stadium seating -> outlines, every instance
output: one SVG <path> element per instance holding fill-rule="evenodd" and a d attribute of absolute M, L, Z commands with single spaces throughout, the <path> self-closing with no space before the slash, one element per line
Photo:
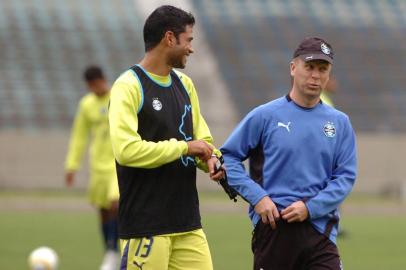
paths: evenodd
<path fill-rule="evenodd" d="M 333 98 L 337 107 L 349 114 L 357 131 L 398 132 L 406 132 L 406 93 L 405 89 L 406 55 L 405 31 L 406 25 L 406 2 L 401 0 L 336 1 L 314 0 L 280 0 L 266 1 L 236 0 L 208 1 L 192 0 L 198 12 L 197 16 L 204 29 L 212 50 L 218 60 L 225 78 L 241 116 L 245 115 L 251 108 L 287 93 L 290 88 L 289 61 L 296 46 L 306 36 L 321 36 L 331 42 L 336 54 L 336 60 L 333 71 L 339 83 L 338 93 Z"/>
<path fill-rule="evenodd" d="M 141 29 L 142 25 L 138 17 L 132 0 L 110 1 L 88 0 L 84 1 L 78 0 L 34 0 L 30 1 L 18 0 L 2 0 L 0 4 L 0 58 L 2 62 L 0 68 L 0 129 L 17 128 L 26 130 L 42 128 L 57 129 L 70 127 L 71 123 L 79 98 L 87 92 L 82 79 L 82 73 L 85 67 L 90 64 L 100 65 L 104 68 L 109 79 L 113 80 L 123 71 L 139 59 L 143 52 L 142 33 Z"/>
<path fill-rule="evenodd" d="M 406 47 L 404 36 L 406 25 L 406 2 L 402 0 L 364 0 L 360 1 L 290 0 L 190 0 L 195 7 L 197 22 L 204 30 L 209 44 L 221 68 L 221 72 L 241 116 L 257 105 L 285 94 L 290 89 L 289 62 L 293 49 L 304 37 L 315 35 L 324 37 L 332 43 L 336 54 L 336 60 L 333 72 L 339 82 L 338 92 L 333 98 L 337 107 L 349 114 L 357 131 L 406 132 L 406 93 L 405 89 Z M 105 67 L 108 78 L 112 80 L 128 67 L 139 60 L 143 53 L 142 24 L 133 1 L 65 0 L 2 0 L 0 4 L 0 58 L 2 62 L 0 69 L 0 128 L 19 128 L 26 129 L 70 127 L 77 103 L 86 90 L 81 77 L 84 67 L 89 64 L 97 64 Z"/>

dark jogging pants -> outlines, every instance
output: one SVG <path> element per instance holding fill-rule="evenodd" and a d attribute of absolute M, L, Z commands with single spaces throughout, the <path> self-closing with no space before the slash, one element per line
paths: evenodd
<path fill-rule="evenodd" d="M 277 227 L 274 231 L 269 224 L 265 224 L 259 221 L 255 228 L 252 239 L 252 250 L 254 254 L 254 270 L 342 270 L 342 267 L 337 247 L 327 236 L 330 232 L 332 228 L 328 228 L 326 235 L 320 233 L 308 222 L 288 223 L 280 219 L 277 223 Z"/>

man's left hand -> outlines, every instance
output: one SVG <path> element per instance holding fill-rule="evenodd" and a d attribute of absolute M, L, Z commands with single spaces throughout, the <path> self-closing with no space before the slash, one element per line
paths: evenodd
<path fill-rule="evenodd" d="M 206 163 L 207 163 L 210 176 L 211 179 L 215 181 L 218 181 L 224 178 L 224 170 L 225 170 L 223 166 L 222 165 L 221 169 L 216 172 L 215 169 L 215 165 L 218 160 L 217 157 L 210 157 L 212 158 L 208 159 Z"/>
<path fill-rule="evenodd" d="M 297 222 L 301 222 L 307 219 L 308 217 L 308 210 L 304 202 L 302 201 L 298 201 L 293 203 L 288 207 L 281 211 L 281 213 L 282 219 L 286 220 L 288 223 Z"/>

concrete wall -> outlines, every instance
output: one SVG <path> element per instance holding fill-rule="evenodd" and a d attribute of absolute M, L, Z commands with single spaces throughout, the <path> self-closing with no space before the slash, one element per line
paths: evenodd
<path fill-rule="evenodd" d="M 403 190 L 406 185 L 406 169 L 404 156 L 406 152 L 406 135 L 385 135 L 363 134 L 358 134 L 357 142 L 358 146 L 359 174 L 358 181 L 355 187 L 355 190 L 363 192 L 374 193 L 387 193 L 390 195 L 400 196 L 404 191 Z"/>
<path fill-rule="evenodd" d="M 8 131 L 10 132 L 0 132 L 0 189 L 27 189 L 64 188 L 64 172 L 63 167 L 68 141 L 68 132 L 45 132 L 28 134 Z M 386 135 L 358 134 L 358 141 L 359 175 L 354 191 L 378 194 L 386 193 L 392 195 L 400 195 L 402 189 L 406 183 L 406 167 L 404 163 L 404 157 L 406 146 L 406 135 Z M 206 175 L 199 174 L 199 186 L 204 189 L 220 189 L 218 185 L 210 181 Z M 86 164 L 78 176 L 77 187 L 85 188 L 87 183 Z M 208 121 L 216 137 L 216 123 Z M 222 138 L 218 145 L 225 139 Z"/>

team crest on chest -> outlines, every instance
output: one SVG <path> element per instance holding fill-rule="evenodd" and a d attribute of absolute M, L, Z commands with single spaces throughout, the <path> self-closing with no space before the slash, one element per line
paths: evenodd
<path fill-rule="evenodd" d="M 324 133 L 326 136 L 331 138 L 335 136 L 336 134 L 336 129 L 333 123 L 331 122 L 327 122 L 324 126 Z"/>
<path fill-rule="evenodd" d="M 162 105 L 161 101 L 157 98 L 153 98 L 152 105 L 154 109 L 154 110 L 159 111 L 161 110 L 163 105 Z"/>

